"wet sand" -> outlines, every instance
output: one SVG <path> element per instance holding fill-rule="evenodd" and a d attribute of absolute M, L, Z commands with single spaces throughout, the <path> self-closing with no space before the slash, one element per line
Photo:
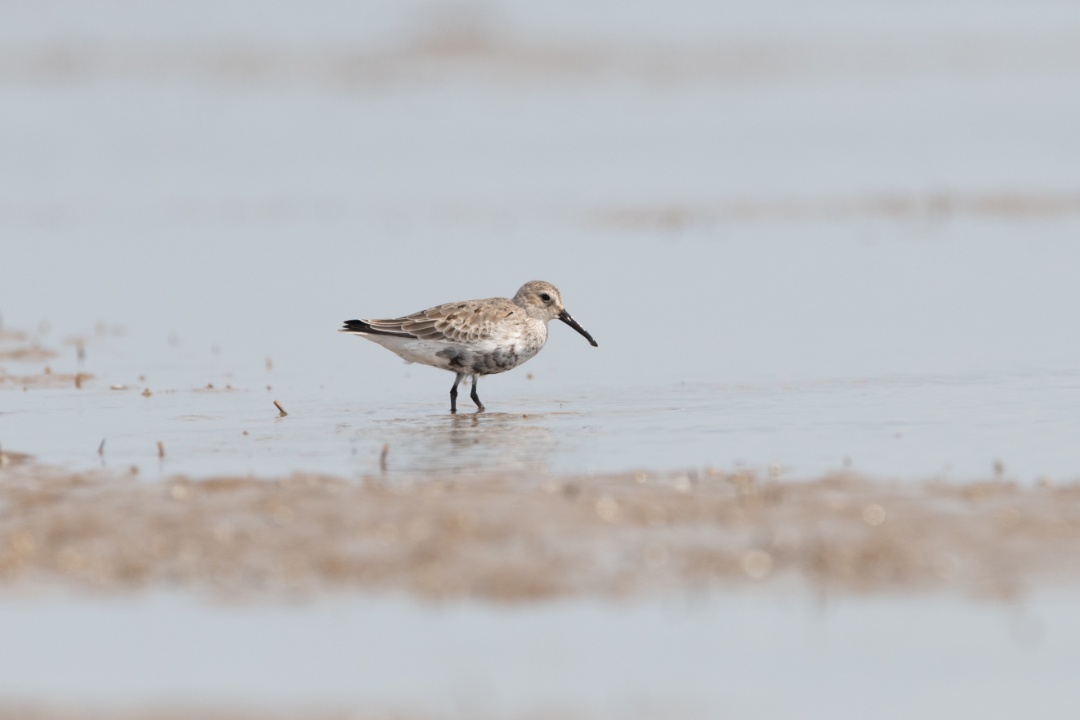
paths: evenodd
<path fill-rule="evenodd" d="M 851 474 L 793 483 L 742 473 L 636 473 L 593 476 L 486 474 L 418 478 L 373 476 L 360 480 L 301 474 L 279 479 L 226 477 L 145 482 L 129 474 L 67 472 L 6 452 L 0 477 L 0 582 L 9 587 L 52 585 L 112 593 L 151 588 L 182 588 L 240 597 L 307 595 L 327 590 L 400 591 L 431 599 L 477 598 L 507 603 L 576 596 L 622 597 L 676 591 L 730 590 L 750 585 L 797 586 L 828 594 L 950 591 L 978 596 L 1014 597 L 1033 585 L 1075 584 L 1080 578 L 1080 485 L 1022 487 L 1002 480 L 962 484 L 877 482 Z"/>

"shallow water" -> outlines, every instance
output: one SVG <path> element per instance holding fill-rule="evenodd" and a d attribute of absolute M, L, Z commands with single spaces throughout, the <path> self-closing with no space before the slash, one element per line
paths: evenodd
<path fill-rule="evenodd" d="M 346 316 L 404 313 L 448 297 L 411 280 L 380 295 L 379 279 L 340 282 L 336 301 L 321 297 L 331 285 L 311 270 L 311 293 L 275 292 L 297 283 L 286 276 L 305 264 L 340 273 L 333 260 L 344 244 L 306 263 L 306 249 L 281 242 L 267 250 L 270 278 L 242 272 L 245 243 L 223 243 L 209 272 L 198 255 L 177 255 L 165 266 L 125 280 L 114 289 L 127 306 L 124 335 L 96 334 L 93 323 L 74 325 L 59 309 L 42 343 L 61 354 L 45 362 L 4 362 L 9 373 L 38 375 L 45 364 L 57 372 L 94 374 L 84 386 L 6 391 L 0 437 L 5 446 L 78 468 L 98 465 L 97 447 L 106 440 L 105 461 L 118 468 L 136 464 L 144 473 L 286 473 L 297 469 L 342 474 L 371 472 L 388 443 L 391 469 L 406 471 L 531 468 L 561 472 L 744 466 L 805 477 L 846 466 L 880 477 L 988 477 L 999 462 L 1010 477 L 1070 479 L 1080 466 L 1072 409 L 1080 398 L 1080 377 L 1070 363 L 1079 351 L 1066 314 L 1080 299 L 1066 276 L 1075 263 L 1073 219 L 1045 221 L 1036 228 L 963 218 L 947 224 L 932 242 L 897 238 L 875 242 L 821 237 L 830 229 L 854 233 L 847 223 L 810 221 L 797 228 L 767 222 L 741 228 L 750 237 L 732 241 L 628 234 L 629 252 L 607 249 L 630 278 L 562 284 L 572 311 L 601 343 L 596 350 L 558 323 L 542 355 L 514 372 L 483 379 L 481 391 L 490 414 L 452 418 L 446 413 L 451 375 L 401 361 L 381 348 L 334 332 Z M 46 309 L 83 293 L 41 287 L 31 272 L 3 288 Z M 587 240 L 571 272 L 601 261 L 605 229 Z M 13 251 L 21 266 L 44 262 L 47 246 L 27 243 Z M 660 262 L 674 262 L 690 280 L 667 284 L 650 270 Z M 52 270 L 63 288 L 88 282 L 76 262 L 68 272 Z M 85 335 L 86 359 L 80 364 L 63 337 Z M 161 299 L 188 286 L 202 288 L 190 303 Z M 384 253 L 404 265 L 412 249 L 400 244 Z M 485 242 L 473 239 L 461 256 L 482 256 Z M 158 469 L 156 442 L 166 445 L 166 462 Z M 290 416 L 278 419 L 272 400 L 280 400 Z M 230 277 L 227 283 L 199 280 L 206 274 Z M 738 266 L 748 277 L 713 270 Z M 506 285 L 483 279 L 493 295 Z"/>

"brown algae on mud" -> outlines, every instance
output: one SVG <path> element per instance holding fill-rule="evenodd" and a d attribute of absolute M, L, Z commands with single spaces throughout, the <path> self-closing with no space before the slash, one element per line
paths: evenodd
<path fill-rule="evenodd" d="M 525 473 L 436 477 L 413 481 L 356 480 L 301 474 L 274 480 L 223 477 L 194 481 L 179 477 L 155 484 L 108 472 L 72 473 L 12 455 L 0 472 L 0 585 L 57 584 L 110 592 L 152 587 L 182 587 L 230 595 L 313 593 L 332 589 L 397 590 L 432 599 L 471 597 L 505 602 L 585 595 L 613 596 L 794 584 L 829 593 L 876 593 L 944 590 L 1007 598 L 1036 583 L 1076 583 L 1080 578 L 1080 485 L 1023 487 L 1000 481 L 966 484 L 877 483 L 851 475 L 837 475 L 806 482 L 769 481 L 744 472 L 661 475 L 548 476 Z"/>
<path fill-rule="evenodd" d="M 0 367 L 0 387 L 7 385 L 16 388 L 64 388 L 73 387 L 80 390 L 84 383 L 95 378 L 91 373 L 63 373 L 45 372 L 33 374 L 10 374 Z"/>
<path fill-rule="evenodd" d="M 56 351 L 43 345 L 40 340 L 23 331 L 7 330 L 0 330 L 0 361 L 15 363 L 21 367 L 38 366 L 43 362 L 57 357 Z M 49 365 L 43 365 L 39 371 L 26 371 L 12 372 L 0 365 L 0 386 L 19 387 L 26 389 L 33 387 L 55 388 L 70 387 L 81 389 L 83 382 L 92 379 L 93 375 L 84 372 L 68 373 L 54 372 Z M 77 352 L 80 359 L 84 356 L 81 343 Z"/>

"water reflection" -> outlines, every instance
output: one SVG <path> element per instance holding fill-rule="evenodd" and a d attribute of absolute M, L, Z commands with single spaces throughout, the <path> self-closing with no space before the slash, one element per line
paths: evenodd
<path fill-rule="evenodd" d="M 546 472 L 557 444 L 551 429 L 543 425 L 544 414 L 529 415 L 484 412 L 444 416 L 388 420 L 385 424 L 388 445 L 387 466 L 391 472 L 418 473 L 447 472 L 495 472 L 518 471 Z"/>

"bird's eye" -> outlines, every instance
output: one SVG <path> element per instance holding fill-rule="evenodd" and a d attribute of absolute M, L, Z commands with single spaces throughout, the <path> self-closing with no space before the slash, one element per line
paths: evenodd
<path fill-rule="evenodd" d="M 547 293 L 541 293 L 540 296 L 541 300 L 545 302 L 550 302 L 551 300 L 551 296 Z"/>

